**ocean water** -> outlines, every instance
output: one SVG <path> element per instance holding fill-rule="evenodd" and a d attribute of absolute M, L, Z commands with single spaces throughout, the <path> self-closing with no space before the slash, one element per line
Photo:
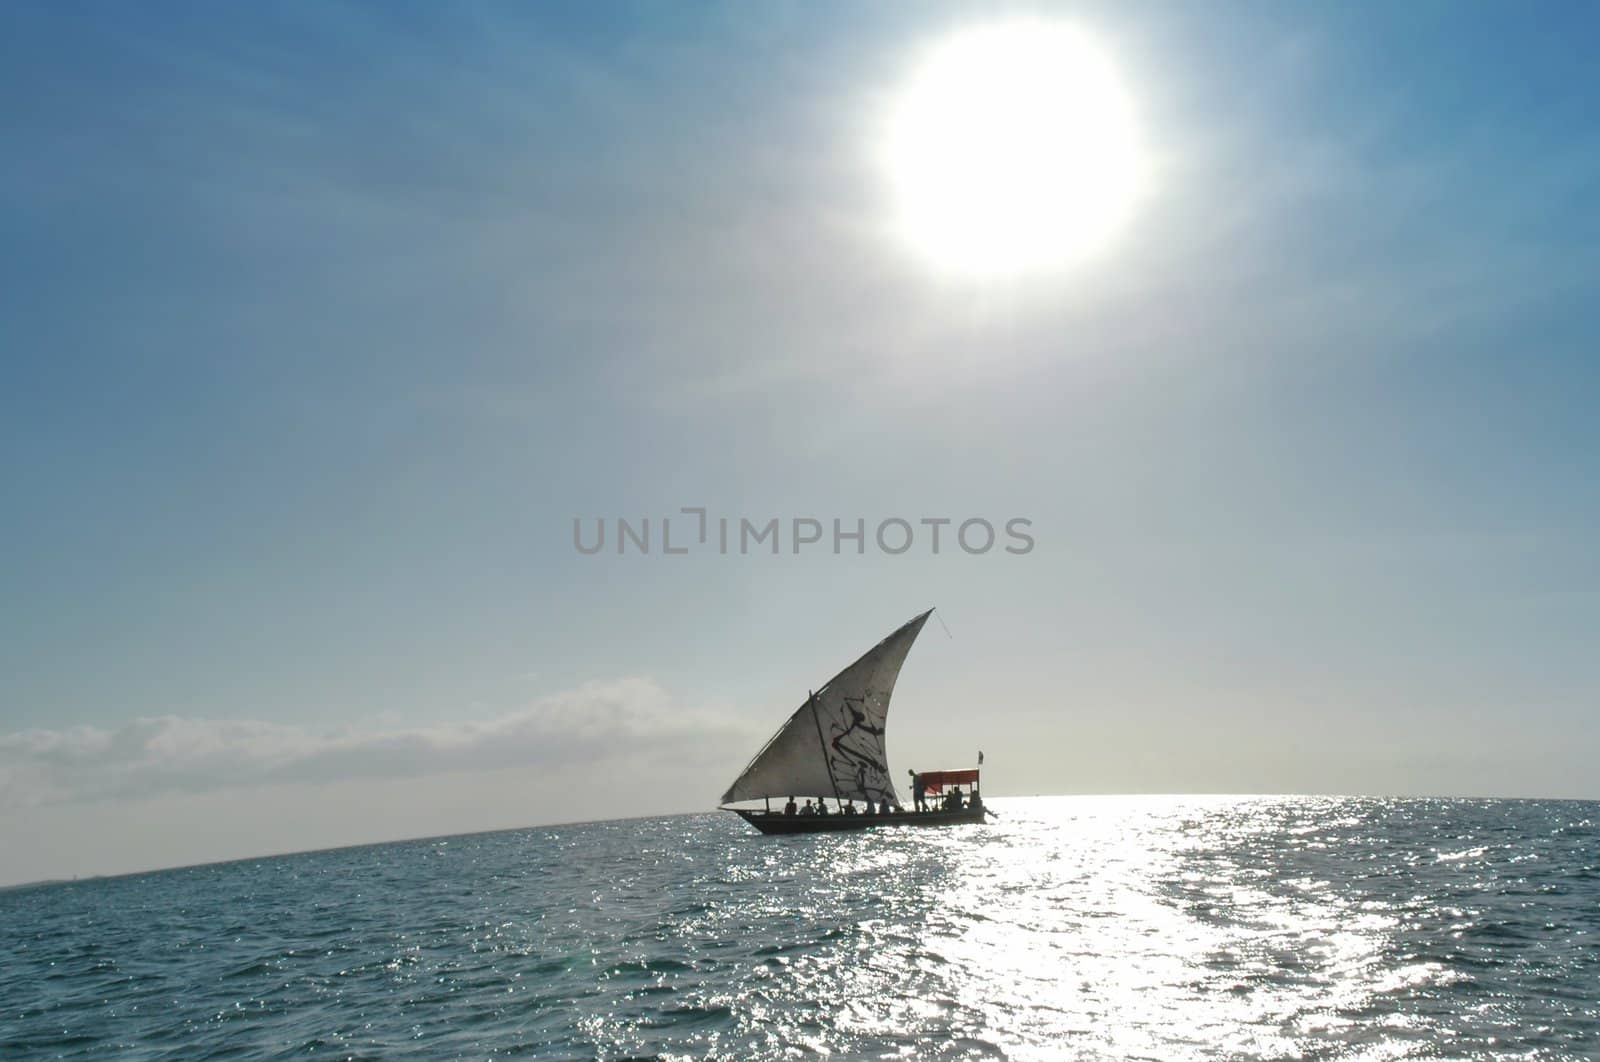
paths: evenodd
<path fill-rule="evenodd" d="M 764 838 L 730 815 L 713 814 L 542 828 L 277 857 L 0 893 L 0 1056 L 215 1055 L 681 1057 L 850 1056 L 1073 1058 L 1600 1058 L 1600 804 L 1571 802 L 1298 798 L 1127 797 L 995 800 L 1000 819 L 984 826 Z"/>

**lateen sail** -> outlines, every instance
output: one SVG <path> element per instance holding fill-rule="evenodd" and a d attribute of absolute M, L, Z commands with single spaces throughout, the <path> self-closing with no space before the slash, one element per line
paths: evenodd
<path fill-rule="evenodd" d="M 904 660 L 932 609 L 904 624 L 822 687 L 790 717 L 723 795 L 722 803 L 788 796 L 834 797 L 846 800 L 899 801 L 888 771 L 884 734 L 890 698 Z"/>

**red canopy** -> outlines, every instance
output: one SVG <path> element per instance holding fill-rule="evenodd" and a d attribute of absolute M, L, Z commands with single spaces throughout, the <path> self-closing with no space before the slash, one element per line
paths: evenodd
<path fill-rule="evenodd" d="M 979 779 L 979 769 L 968 769 L 921 772 L 919 776 L 928 792 L 937 793 L 946 785 L 976 785 Z"/>

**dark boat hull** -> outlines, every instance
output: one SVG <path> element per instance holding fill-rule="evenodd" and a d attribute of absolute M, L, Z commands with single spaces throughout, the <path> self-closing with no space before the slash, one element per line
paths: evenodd
<path fill-rule="evenodd" d="M 730 809 L 765 834 L 793 834 L 860 830 L 880 826 L 942 826 L 983 822 L 985 810 L 981 808 L 975 810 L 910 812 L 887 815 L 859 815 L 831 814 L 824 816 L 785 816 L 781 812 L 736 809 Z"/>

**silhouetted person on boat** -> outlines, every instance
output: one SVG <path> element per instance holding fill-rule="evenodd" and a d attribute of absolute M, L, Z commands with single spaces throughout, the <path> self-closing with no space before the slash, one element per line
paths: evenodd
<path fill-rule="evenodd" d="M 824 798 L 819 798 L 817 804 L 817 815 L 822 816 L 826 816 L 830 814 Z"/>
<path fill-rule="evenodd" d="M 789 796 L 783 810 L 783 814 L 788 817 L 796 816 L 797 812 L 797 808 L 793 796 Z"/>
<path fill-rule="evenodd" d="M 978 789 L 974 786 L 971 792 L 968 802 L 968 806 L 972 811 L 979 812 L 983 811 L 983 803 Z"/>
<path fill-rule="evenodd" d="M 850 816 L 854 816 L 859 813 L 852 800 L 847 802 L 843 810 L 843 814 Z"/>
<path fill-rule="evenodd" d="M 800 813 L 801 816 L 814 816 L 816 812 L 812 801 L 809 797 Z"/>
<path fill-rule="evenodd" d="M 914 771 L 907 771 L 911 775 L 915 810 L 924 811 L 928 810 L 926 800 L 926 788 L 921 775 Z"/>

